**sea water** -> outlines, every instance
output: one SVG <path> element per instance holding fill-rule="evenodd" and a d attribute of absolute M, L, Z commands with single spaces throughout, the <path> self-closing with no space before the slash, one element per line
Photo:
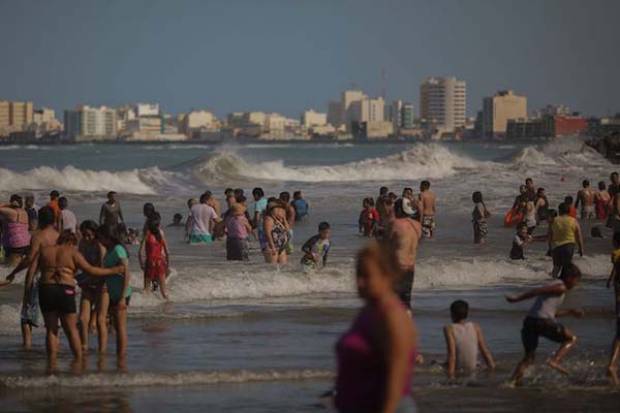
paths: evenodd
<path fill-rule="evenodd" d="M 40 206 L 52 188 L 66 195 L 79 220 L 97 218 L 107 190 L 117 190 L 128 226 L 142 228 L 142 204 L 153 202 L 167 224 L 177 212 L 187 216 L 186 201 L 209 189 L 224 203 L 223 192 L 226 187 L 244 188 L 249 196 L 253 187 L 262 186 L 269 197 L 283 191 L 302 190 L 310 205 L 310 217 L 295 227 L 295 250 L 289 265 L 277 268 L 265 264 L 254 242 L 249 263 L 226 263 L 223 242 L 207 246 L 189 246 L 183 242 L 183 229 L 164 228 L 172 253 L 171 302 L 143 294 L 136 247 L 130 247 L 132 285 L 136 288 L 129 310 L 129 344 L 127 366 L 117 366 L 113 353 L 104 358 L 96 357 L 93 336 L 85 373 L 72 375 L 67 343 L 63 336 L 60 368 L 52 374 L 46 372 L 43 328 L 35 329 L 33 351 L 20 350 L 19 313 L 23 274 L 16 284 L 0 290 L 0 395 L 3 411 L 173 411 L 280 412 L 327 411 L 318 397 L 332 386 L 334 373 L 334 343 L 350 324 L 361 304 L 355 293 L 353 267 L 355 252 L 367 241 L 356 233 L 362 198 L 376 195 L 383 184 L 399 195 L 405 185 L 417 189 L 422 179 L 429 179 L 438 199 L 436 239 L 421 242 L 413 296 L 414 314 L 426 363 L 415 370 L 414 393 L 420 409 L 431 411 L 468 411 L 566 410 L 617 411 L 620 394 L 608 388 L 603 373 L 615 327 L 612 293 L 603 286 L 609 271 L 610 234 L 604 229 L 605 239 L 589 238 L 590 227 L 600 223 L 584 224 L 586 255 L 575 260 L 585 274 L 583 283 L 567 298 L 567 304 L 586 308 L 585 319 L 564 321 L 581 338 L 565 363 L 571 374 L 566 378 L 540 365 L 529 372 L 523 389 L 512 389 L 504 384 L 521 354 L 520 326 L 529 303 L 507 304 L 503 295 L 548 281 L 552 263 L 546 254 L 546 243 L 536 243 L 528 250 L 526 262 L 507 259 L 515 230 L 502 228 L 502 218 L 527 176 L 546 190 L 553 208 L 567 195 L 575 195 L 583 179 L 606 180 L 615 167 L 575 138 L 540 145 L 460 143 L 434 143 L 370 145 L 335 144 L 215 146 L 182 144 L 30 146 L 0 146 L 0 199 L 7 199 L 11 193 L 34 193 Z M 442 326 L 449 322 L 448 306 L 455 298 L 470 301 L 472 319 L 480 323 L 499 366 L 495 373 L 455 384 L 447 382 L 438 363 L 445 359 Z M 330 221 L 334 240 L 327 268 L 309 275 L 299 269 L 300 245 L 315 232 L 319 221 Z M 492 214 L 487 245 L 473 245 L 471 193 L 480 189 Z M 538 359 L 543 362 L 555 347 L 542 339 Z"/>

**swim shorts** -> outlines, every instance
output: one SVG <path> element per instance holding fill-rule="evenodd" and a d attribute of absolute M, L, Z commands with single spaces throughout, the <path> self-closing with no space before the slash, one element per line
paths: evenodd
<path fill-rule="evenodd" d="M 530 317 L 525 318 L 521 332 L 522 341 L 526 354 L 532 354 L 537 349 L 540 335 L 554 342 L 560 343 L 566 341 L 565 328 L 555 320 Z"/>
<path fill-rule="evenodd" d="M 395 291 L 404 305 L 409 309 L 411 309 L 412 288 L 414 281 L 414 269 L 409 271 L 404 271 L 401 275 L 400 280 L 396 283 L 395 287 Z"/>
<path fill-rule="evenodd" d="M 74 287 L 61 284 L 39 284 L 39 301 L 42 313 L 57 312 L 61 314 L 69 314 L 76 313 L 76 305 L 75 300 L 76 292 Z"/>
<path fill-rule="evenodd" d="M 422 233 L 423 237 L 428 238 L 432 237 L 434 232 L 435 226 L 435 220 L 434 216 L 432 216 L 424 215 L 422 221 Z"/>

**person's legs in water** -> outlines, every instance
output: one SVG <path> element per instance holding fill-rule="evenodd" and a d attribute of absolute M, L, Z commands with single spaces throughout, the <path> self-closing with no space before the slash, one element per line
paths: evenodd
<path fill-rule="evenodd" d="M 77 313 L 68 313 L 66 314 L 61 314 L 60 318 L 62 327 L 65 334 L 69 342 L 70 347 L 75 359 L 82 359 L 82 350 L 79 333 L 77 327 Z"/>
<path fill-rule="evenodd" d="M 89 337 L 91 322 L 91 318 L 94 318 L 91 309 L 96 297 L 95 292 L 90 287 L 86 286 L 82 289 L 80 301 L 80 308 L 79 325 L 82 349 L 84 352 L 88 351 Z"/>
<path fill-rule="evenodd" d="M 116 352 L 118 357 L 126 355 L 127 350 L 127 307 L 120 308 L 118 304 L 115 304 L 112 308 L 113 320 L 116 332 Z"/>
<path fill-rule="evenodd" d="M 52 361 L 55 360 L 58 353 L 59 345 L 59 338 L 58 334 L 59 328 L 58 323 L 59 317 L 58 313 L 54 311 L 55 312 L 47 312 L 43 314 L 45 324 L 46 332 L 46 350 L 48 361 Z"/>
<path fill-rule="evenodd" d="M 279 253 L 277 257 L 277 263 L 280 264 L 287 264 L 288 260 L 288 255 L 286 250 L 284 250 Z"/>
<path fill-rule="evenodd" d="M 98 301 L 97 308 L 97 318 L 98 340 L 98 353 L 106 353 L 107 349 L 108 337 L 108 330 L 107 319 L 110 302 L 109 294 L 104 286 Z"/>
<path fill-rule="evenodd" d="M 21 326 L 22 340 L 23 346 L 25 350 L 30 350 L 32 347 L 32 326 L 30 323 L 22 321 Z"/>
<path fill-rule="evenodd" d="M 160 273 L 158 282 L 160 291 L 163 298 L 167 300 L 168 298 L 166 290 L 166 276 L 165 274 L 161 274 Z"/>

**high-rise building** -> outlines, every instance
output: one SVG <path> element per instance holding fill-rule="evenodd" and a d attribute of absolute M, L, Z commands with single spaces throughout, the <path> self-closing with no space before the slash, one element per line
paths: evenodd
<path fill-rule="evenodd" d="M 414 129 L 415 117 L 414 105 L 411 103 L 403 103 L 400 113 L 401 115 L 401 120 L 400 127 L 404 129 Z"/>
<path fill-rule="evenodd" d="M 466 82 L 452 77 L 429 77 L 420 85 L 420 116 L 427 122 L 436 126 L 436 128 L 446 132 L 452 132 L 456 128 L 464 127 L 466 120 Z"/>
<path fill-rule="evenodd" d="M 139 117 L 144 116 L 160 116 L 160 109 L 159 104 L 147 103 L 138 103 L 134 105 L 135 116 Z"/>
<path fill-rule="evenodd" d="M 364 95 L 364 98 L 359 100 L 354 101 L 349 105 L 348 116 L 350 122 L 384 122 L 384 111 L 385 103 L 383 98 L 369 98 Z"/>
<path fill-rule="evenodd" d="M 337 128 L 341 126 L 344 122 L 344 115 L 342 105 L 340 101 L 331 101 L 328 103 L 327 122 L 328 123 Z"/>
<path fill-rule="evenodd" d="M 12 132 L 18 132 L 26 130 L 33 122 L 33 102 L 27 102 L 5 101 L 0 101 L 0 136 L 7 135 Z"/>
<path fill-rule="evenodd" d="M 78 141 L 103 140 L 112 140 L 117 138 L 117 127 L 116 110 L 105 106 L 99 107 L 81 106 L 74 110 L 65 111 L 64 121 L 65 123 L 65 133 L 68 138 Z"/>
<path fill-rule="evenodd" d="M 509 120 L 520 120 L 527 119 L 527 97 L 515 95 L 511 89 L 497 92 L 493 97 L 485 97 L 483 100 L 483 109 L 482 120 L 483 136 L 488 137 L 502 137 L 506 135 L 507 126 Z"/>
<path fill-rule="evenodd" d="M 204 110 L 200 110 L 196 111 L 192 111 L 185 115 L 182 124 L 182 131 L 190 138 L 195 130 L 203 130 L 214 131 L 216 128 L 217 119 L 214 114 L 208 111 Z"/>

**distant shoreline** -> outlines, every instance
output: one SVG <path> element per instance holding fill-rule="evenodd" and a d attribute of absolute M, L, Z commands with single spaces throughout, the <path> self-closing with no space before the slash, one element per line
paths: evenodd
<path fill-rule="evenodd" d="M 273 140 L 232 140 L 228 141 L 190 140 L 168 141 L 170 140 L 156 141 L 129 141 L 107 140 L 79 141 L 58 141 L 54 142 L 46 141 L 20 141 L 20 142 L 0 140 L 0 146 L 58 146 L 81 145 L 133 145 L 137 146 L 148 145 L 210 145 L 214 146 L 227 145 L 263 145 L 267 146 L 285 144 L 298 145 L 326 144 L 341 145 L 371 145 L 400 144 L 409 145 L 417 143 L 478 143 L 501 144 L 516 144 L 521 143 L 540 144 L 550 142 L 553 138 L 522 139 L 516 140 L 496 140 L 484 138 L 472 138 L 464 140 L 453 140 L 407 139 L 345 140 L 297 140 L 293 139 Z"/>

